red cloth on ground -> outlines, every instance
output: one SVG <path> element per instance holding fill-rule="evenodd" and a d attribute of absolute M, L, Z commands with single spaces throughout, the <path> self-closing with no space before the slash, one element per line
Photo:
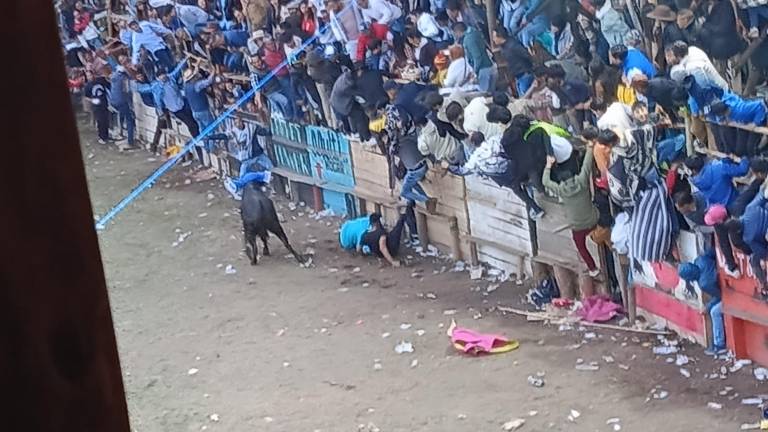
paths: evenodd
<path fill-rule="evenodd" d="M 604 322 L 608 321 L 618 314 L 622 307 L 617 304 L 612 302 L 608 297 L 596 295 L 582 300 L 582 307 L 577 310 L 577 314 L 584 320 L 590 322 Z"/>

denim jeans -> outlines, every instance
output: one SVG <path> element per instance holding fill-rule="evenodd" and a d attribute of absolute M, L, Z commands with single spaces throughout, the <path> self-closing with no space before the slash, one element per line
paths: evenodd
<path fill-rule="evenodd" d="M 762 5 L 746 9 L 748 14 L 750 28 L 759 28 L 760 18 L 768 19 L 768 5 Z"/>
<path fill-rule="evenodd" d="M 215 120 L 209 110 L 207 111 L 194 111 L 192 112 L 194 120 L 198 123 L 200 133 L 204 133 L 204 130 Z M 212 142 L 209 140 L 205 140 L 205 146 L 207 151 L 212 151 Z"/>
<path fill-rule="evenodd" d="M 722 309 L 722 303 L 720 299 L 713 298 L 707 303 L 706 308 L 707 312 L 710 316 L 712 324 L 713 344 L 715 348 L 725 348 L 725 333 Z"/>
<path fill-rule="evenodd" d="M 686 142 L 685 135 L 681 134 L 676 136 L 658 141 L 656 145 L 657 149 L 658 161 L 670 163 L 684 153 Z"/>
<path fill-rule="evenodd" d="M 478 86 L 482 92 L 494 92 L 496 87 L 496 82 L 498 75 L 498 70 L 496 65 L 492 65 L 492 66 L 482 69 L 478 73 Z"/>
<path fill-rule="evenodd" d="M 133 111 L 132 106 L 130 103 L 127 102 L 115 107 L 118 112 L 119 118 L 121 124 L 126 127 L 127 135 L 127 140 L 129 145 L 134 145 L 135 135 L 135 115 Z"/>
<path fill-rule="evenodd" d="M 522 44 L 527 48 L 531 47 L 537 37 L 548 30 L 549 28 L 546 17 L 542 14 L 537 16 L 522 29 L 519 34 L 519 38 Z"/>
<path fill-rule="evenodd" d="M 168 48 L 164 48 L 153 52 L 153 55 L 156 61 L 157 65 L 163 66 L 166 70 L 168 72 L 172 71 L 176 65 L 172 54 Z"/>
<path fill-rule="evenodd" d="M 524 73 L 516 77 L 516 89 L 518 98 L 522 98 L 525 94 L 530 88 L 534 80 L 534 76 L 530 73 Z"/>
<path fill-rule="evenodd" d="M 280 92 L 274 92 L 267 95 L 267 98 L 271 104 L 271 110 L 274 111 L 275 107 L 285 119 L 288 120 L 293 119 L 293 114 L 292 105 L 289 100 L 285 95 Z"/>
<path fill-rule="evenodd" d="M 411 201 L 426 202 L 428 197 L 419 182 L 425 177 L 427 170 L 427 164 L 424 162 L 421 166 L 414 170 L 407 170 L 407 171 L 403 180 L 400 196 L 407 200 Z"/>
<path fill-rule="evenodd" d="M 298 97 L 295 93 L 293 83 L 290 76 L 285 76 L 277 78 L 281 88 L 281 92 L 287 99 L 287 104 L 291 114 L 291 119 L 298 119 L 299 115 L 295 102 L 296 102 Z"/>

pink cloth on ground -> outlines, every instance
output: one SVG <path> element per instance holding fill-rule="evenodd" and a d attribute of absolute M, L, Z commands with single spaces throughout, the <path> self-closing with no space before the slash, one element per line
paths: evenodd
<path fill-rule="evenodd" d="M 509 340 L 501 335 L 484 334 L 468 329 L 457 327 L 452 330 L 451 339 L 454 344 L 459 343 L 463 343 L 463 349 L 465 353 L 472 353 L 476 354 L 484 352 L 490 352 L 494 345 L 497 341 L 505 343 Z"/>
<path fill-rule="evenodd" d="M 603 322 L 608 321 L 618 314 L 618 313 L 623 308 L 617 304 L 612 302 L 608 297 L 595 295 L 597 296 L 592 296 L 582 301 L 582 306 L 576 313 L 584 320 L 590 322 Z"/>

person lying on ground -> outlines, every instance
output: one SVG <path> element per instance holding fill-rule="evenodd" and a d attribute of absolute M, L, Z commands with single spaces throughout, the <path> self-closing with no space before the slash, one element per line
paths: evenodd
<path fill-rule="evenodd" d="M 412 203 L 409 203 L 404 212 L 399 218 L 394 228 L 388 233 L 382 222 L 380 214 L 374 213 L 369 216 L 347 221 L 341 226 L 339 240 L 343 249 L 356 251 L 365 255 L 371 255 L 385 259 L 392 267 L 400 267 L 401 263 L 397 258 L 402 241 L 402 236 L 407 223 L 412 236 L 415 231 L 415 216 Z"/>

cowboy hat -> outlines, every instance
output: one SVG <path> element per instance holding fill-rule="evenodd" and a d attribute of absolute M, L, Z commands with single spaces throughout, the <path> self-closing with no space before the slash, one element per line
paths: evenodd
<path fill-rule="evenodd" d="M 189 68 L 191 69 L 186 69 L 183 74 L 183 80 L 184 82 L 188 82 L 190 80 L 197 74 L 197 70 L 195 69 Z"/>
<path fill-rule="evenodd" d="M 657 5 L 653 10 L 646 15 L 648 18 L 660 21 L 669 22 L 674 22 L 677 16 L 676 12 L 672 10 L 669 6 L 663 5 Z"/>

